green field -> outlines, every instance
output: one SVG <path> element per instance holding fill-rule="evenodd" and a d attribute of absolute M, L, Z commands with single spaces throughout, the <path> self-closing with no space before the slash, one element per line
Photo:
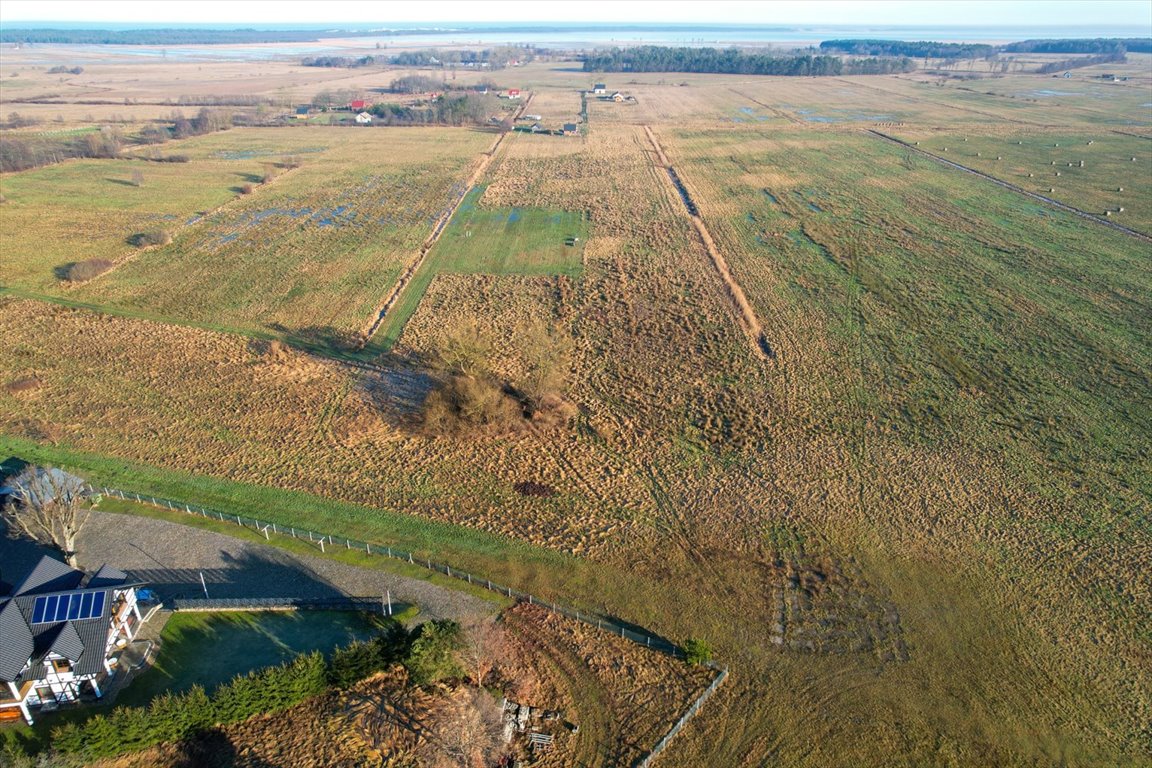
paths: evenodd
<path fill-rule="evenodd" d="M 335 648 L 373 637 L 375 627 L 369 616 L 352 612 L 303 611 L 266 612 L 174 613 L 164 627 L 153 666 L 141 673 L 117 698 L 117 705 L 143 706 L 162 693 L 180 693 L 197 684 L 210 693 L 219 685 L 253 670 L 281 664 L 300 654 L 318 650 L 327 655 Z"/>
<path fill-rule="evenodd" d="M 582 255 L 589 229 L 588 219 L 579 212 L 527 207 L 522 208 L 484 207 L 480 205 L 485 189 L 479 185 L 468 192 L 437 241 L 388 314 L 373 340 L 371 348 L 385 350 L 395 344 L 436 274 L 557 275 L 579 276 L 582 266 Z"/>

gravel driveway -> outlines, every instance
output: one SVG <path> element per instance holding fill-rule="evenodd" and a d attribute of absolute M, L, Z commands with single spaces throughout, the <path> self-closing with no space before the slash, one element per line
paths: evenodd
<path fill-rule="evenodd" d="M 350 565 L 319 556 L 298 555 L 272 546 L 249 542 L 206 530 L 150 518 L 95 511 L 81 535 L 78 550 L 80 564 L 91 570 L 106 562 L 139 578 L 162 597 L 203 597 L 202 573 L 210 598 L 378 596 L 390 591 L 393 601 L 419 605 L 422 618 L 450 618 L 458 620 L 495 611 L 495 605 L 465 593 L 383 571 Z M 8 540 L 0 548 L 15 544 Z"/>

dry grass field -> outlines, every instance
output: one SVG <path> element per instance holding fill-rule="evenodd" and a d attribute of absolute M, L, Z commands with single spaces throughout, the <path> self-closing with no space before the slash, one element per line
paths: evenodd
<path fill-rule="evenodd" d="M 922 76 L 804 79 L 645 74 L 604 78 L 637 99 L 633 105 L 589 101 L 587 132 L 577 138 L 509 134 L 482 173 L 472 220 L 507 225 L 511 209 L 578 213 L 587 232 L 577 266 L 517 245 L 506 251 L 442 237 L 432 254 L 450 266 L 431 276 L 391 350 L 366 368 L 312 353 L 300 329 L 362 326 L 493 136 L 461 130 L 239 129 L 193 140 L 189 169 L 226 186 L 224 156 L 244 169 L 293 150 L 303 165 L 88 285 L 65 292 L 44 275 L 57 263 L 17 228 L 5 240 L 25 296 L 0 297 L 0 434 L 9 451 L 63 461 L 99 477 L 209 503 L 269 501 L 265 514 L 375 539 L 396 540 L 399 515 L 464 527 L 436 528 L 445 551 L 462 553 L 467 567 L 635 622 L 673 639 L 708 638 L 732 676 L 661 759 L 664 766 L 1143 765 L 1149 761 L 1152 456 L 1152 277 L 1145 242 L 912 153 L 864 130 L 872 127 L 1014 184 L 1097 213 L 1125 195 L 1117 221 L 1147 232 L 1151 143 L 1152 116 L 1118 83 L 1110 107 L 1067 109 L 1027 92 L 1056 88 L 1053 78 L 1020 74 L 965 81 Z M 459 323 L 474 323 L 493 337 L 492 369 L 513 381 L 526 365 L 519 329 L 541 320 L 573 340 L 565 395 L 579 407 L 571 426 L 452 438 L 423 435 L 412 423 L 430 380 L 421 364 Z M 369 232 L 273 218 L 250 223 L 264 209 L 334 210 L 373 176 L 397 195 L 361 203 L 414 214 Z M 650 129 L 755 313 L 776 356 L 765 360 L 750 349 L 724 284 L 646 130 Z M 515 72 L 550 110 L 577 109 L 586 75 L 542 62 Z M 131 161 L 82 161 L 5 178 L 4 220 L 22 185 L 51 200 L 43 175 Z M 1087 95 L 1107 67 L 1088 67 L 1071 78 Z M 1152 80 L 1147 57 L 1131 57 L 1130 82 Z M 555 496 L 520 496 L 516 484 L 545 483 Z M 279 323 L 296 347 L 260 340 Z M 64 298 L 140 317 L 58 306 Z M 493 537 L 468 550 L 476 530 Z M 556 662 L 564 676 L 588 671 Z M 1039 183 L 1059 169 L 1061 184 Z"/>

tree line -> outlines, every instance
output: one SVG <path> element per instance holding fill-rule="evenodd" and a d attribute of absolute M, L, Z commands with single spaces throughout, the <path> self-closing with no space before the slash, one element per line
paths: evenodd
<path fill-rule="evenodd" d="M 1126 54 L 1121 50 L 1097 55 L 1051 62 L 1043 65 L 1035 70 L 1040 74 L 1047 74 L 1081 67 L 1085 67 L 1099 64 L 1126 61 Z"/>
<path fill-rule="evenodd" d="M 430 102 L 416 105 L 404 105 L 392 103 L 375 104 L 367 110 L 377 119 L 383 125 L 446 125 L 457 126 L 487 123 L 489 117 L 496 109 L 496 101 L 495 97 L 474 93 L 448 93 Z"/>
<path fill-rule="evenodd" d="M 965 43 L 950 43 L 926 41 L 908 41 L 861 39 L 837 39 L 820 42 L 819 50 L 854 55 L 879 56 L 905 56 L 917 58 L 958 59 L 971 59 L 982 58 L 997 52 L 997 48 L 993 45 Z"/>
<path fill-rule="evenodd" d="M 835 39 L 821 42 L 818 48 L 822 51 L 856 55 L 881 56 L 901 56 L 953 60 L 990 58 L 1003 53 L 1120 54 L 1127 52 L 1152 52 L 1152 38 L 1097 38 L 1093 39 L 1034 39 L 998 45 L 967 43 L 951 43 L 928 41 L 912 41 L 861 39 Z"/>
<path fill-rule="evenodd" d="M 813 55 L 778 56 L 762 53 L 747 53 L 735 48 L 724 49 L 652 46 L 640 46 L 626 49 L 615 48 L 597 51 L 584 57 L 583 69 L 587 72 L 684 72 L 797 76 L 830 76 L 860 74 L 881 74 L 910 71 L 914 66 L 910 59 L 890 59 L 844 60 L 837 56 Z"/>
<path fill-rule="evenodd" d="M 104 126 L 98 129 L 75 135 L 38 135 L 0 134 L 0 172 L 21 171 L 57 163 L 74 158 L 116 158 L 129 140 L 118 127 Z M 229 113 L 202 108 L 191 118 L 176 110 L 168 118 L 169 124 L 153 123 L 142 128 L 133 140 L 141 144 L 160 144 L 172 139 L 178 139 L 228 129 L 233 123 L 233 116 Z M 172 156 L 169 160 L 177 161 L 184 156 Z"/>

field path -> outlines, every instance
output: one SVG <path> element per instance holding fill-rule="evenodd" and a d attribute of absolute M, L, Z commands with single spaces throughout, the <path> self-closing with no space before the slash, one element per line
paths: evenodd
<path fill-rule="evenodd" d="M 943 158 L 919 148 L 902 140 L 873 129 L 867 129 L 868 132 L 888 141 L 897 144 L 946 166 L 983 178 L 1000 186 L 1036 200 L 1147 242 L 1152 243 L 1152 236 L 1116 223 L 1086 211 L 1039 194 L 1031 192 L 1008 182 L 980 171 Z"/>
<path fill-rule="evenodd" d="M 326 598 L 343 595 L 364 596 L 383 595 L 390 591 L 394 601 L 419 605 L 422 617 L 456 619 L 494 612 L 494 604 L 459 591 L 380 570 L 355 566 L 320 556 L 300 555 L 269 545 L 251 542 L 211 531 L 152 518 L 98 511 L 94 511 L 81 539 L 78 552 L 81 563 L 91 568 L 106 562 L 137 576 L 163 597 L 204 597 L 199 577 L 202 572 L 211 598 L 286 597 Z"/>
<path fill-rule="evenodd" d="M 407 266 L 394 286 L 380 304 L 368 326 L 362 333 L 365 343 L 370 340 L 382 325 L 388 312 L 392 308 L 435 244 L 451 219 L 472 189 L 482 177 L 506 135 L 501 133 L 492 146 L 482 154 L 465 184 L 464 189 L 452 206 L 437 222 L 432 232 L 424 242 L 416 256 Z M 527 107 L 527 101 L 520 111 Z"/>
<path fill-rule="evenodd" d="M 645 125 L 644 130 L 662 165 L 668 173 L 669 180 L 676 188 L 677 193 L 683 200 L 696 230 L 725 286 L 727 292 L 736 312 L 738 323 L 749 339 L 755 354 L 765 359 L 775 359 L 776 353 L 769 344 L 762 330 L 761 324 L 743 290 L 733 276 L 727 262 L 719 251 L 707 227 L 683 185 L 678 174 L 668 159 L 656 137 L 649 126 Z"/>

